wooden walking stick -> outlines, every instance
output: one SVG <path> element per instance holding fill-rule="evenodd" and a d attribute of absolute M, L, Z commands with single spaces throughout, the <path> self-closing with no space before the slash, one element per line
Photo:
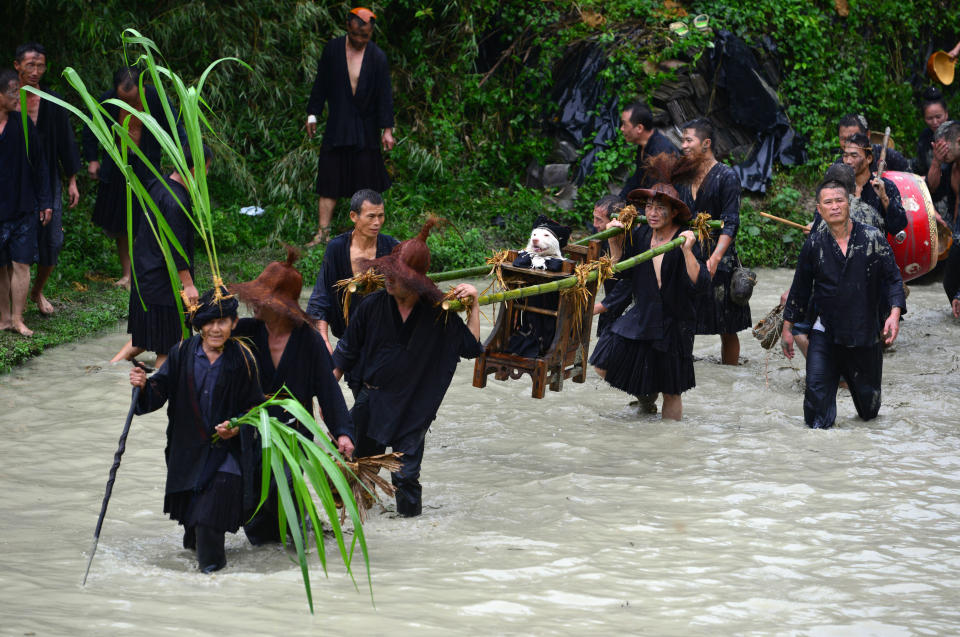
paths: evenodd
<path fill-rule="evenodd" d="M 140 393 L 140 387 L 134 386 L 132 392 L 131 404 L 119 441 L 118 448 L 114 456 L 114 462 L 110 469 L 104 497 L 95 530 L 93 542 L 91 547 L 87 565 L 82 584 L 84 587 L 97 547 L 99 538 L 113 486 L 122 456 L 125 450 L 126 440 L 132 421 Z M 135 361 L 134 365 L 144 369 L 143 365 Z"/>

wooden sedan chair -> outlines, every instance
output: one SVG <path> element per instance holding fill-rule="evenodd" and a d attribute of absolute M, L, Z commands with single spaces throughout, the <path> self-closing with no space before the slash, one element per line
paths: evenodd
<path fill-rule="evenodd" d="M 530 304 L 533 297 L 501 302 L 494 328 L 484 345 L 484 353 L 475 360 L 473 386 L 480 388 L 486 387 L 488 375 L 493 374 L 497 380 L 517 379 L 528 373 L 533 380 L 532 397 L 543 398 L 547 385 L 553 391 L 561 391 L 564 380 L 569 379 L 579 383 L 585 382 L 588 362 L 593 310 L 597 289 L 597 281 L 587 284 L 588 298 L 581 304 L 579 324 L 576 316 L 577 310 L 572 294 L 553 293 L 557 298 L 556 310 Z M 506 288 L 511 289 L 545 283 L 572 276 L 576 265 L 597 260 L 600 255 L 600 241 L 592 240 L 586 245 L 569 244 L 564 249 L 566 259 L 561 272 L 553 272 L 502 265 L 501 270 Z M 514 332 L 520 324 L 524 311 L 553 318 L 556 323 L 553 339 L 546 351 L 535 357 L 518 356 L 507 351 Z M 509 258 L 511 264 L 516 257 L 517 251 L 511 251 Z"/>

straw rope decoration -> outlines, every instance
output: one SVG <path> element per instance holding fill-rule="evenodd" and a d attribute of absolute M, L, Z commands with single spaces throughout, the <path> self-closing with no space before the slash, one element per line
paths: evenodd
<path fill-rule="evenodd" d="M 503 290 L 507 289 L 502 274 L 502 265 L 509 260 L 509 252 L 505 249 L 494 253 L 491 257 L 487 257 L 485 261 L 486 265 L 490 265 L 491 269 L 488 275 L 494 278 L 494 282 Z"/>
<path fill-rule="evenodd" d="M 597 271 L 597 289 L 607 279 L 614 275 L 613 264 L 609 257 L 602 257 L 595 261 L 581 263 L 576 266 L 573 275 L 576 279 L 575 286 L 561 290 L 561 295 L 568 297 L 573 307 L 575 334 L 580 335 L 582 328 L 583 316 L 591 297 L 590 291 L 587 286 L 592 272 Z"/>
<path fill-rule="evenodd" d="M 353 294 L 359 291 L 362 294 L 367 294 L 384 286 L 384 276 L 375 272 L 373 268 L 367 270 L 353 277 L 342 279 L 335 283 L 335 287 L 340 291 L 342 302 L 345 325 L 349 325 L 349 315 L 350 301 Z"/>
<path fill-rule="evenodd" d="M 713 241 L 710 232 L 710 227 L 709 223 L 712 216 L 708 213 L 700 212 L 696 217 L 691 224 L 695 231 L 703 253 L 708 253 L 712 251 L 713 245 Z"/>
<path fill-rule="evenodd" d="M 632 244 L 632 228 L 640 217 L 640 215 L 636 207 L 632 204 L 628 204 L 619 212 L 617 218 L 624 227 L 624 233 L 626 236 L 628 241 Z"/>

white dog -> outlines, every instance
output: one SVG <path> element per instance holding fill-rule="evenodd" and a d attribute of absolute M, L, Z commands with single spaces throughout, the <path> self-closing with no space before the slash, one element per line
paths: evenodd
<path fill-rule="evenodd" d="M 559 241 L 555 235 L 547 229 L 543 227 L 538 227 L 532 231 L 527 245 L 521 254 L 526 253 L 531 257 L 531 269 L 547 270 L 547 260 L 552 258 L 563 259 L 560 249 Z"/>

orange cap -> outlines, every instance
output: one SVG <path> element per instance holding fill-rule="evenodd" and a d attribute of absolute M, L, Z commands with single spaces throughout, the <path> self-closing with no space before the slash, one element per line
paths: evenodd
<path fill-rule="evenodd" d="M 356 7 L 351 9 L 349 13 L 357 16 L 361 20 L 366 23 L 371 21 L 371 18 L 375 20 L 377 16 L 369 9 L 362 7 Z"/>

